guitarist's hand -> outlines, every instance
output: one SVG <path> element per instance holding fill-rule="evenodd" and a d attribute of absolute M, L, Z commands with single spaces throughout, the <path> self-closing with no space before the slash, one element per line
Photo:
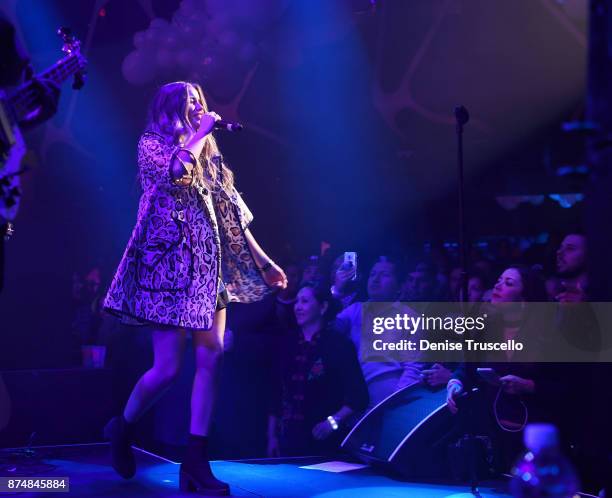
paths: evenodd
<path fill-rule="evenodd" d="M 4 238 L 5 241 L 8 241 L 14 234 L 14 225 L 10 222 L 6 222 L 5 224 L 1 225 L 0 226 L 0 237 Z"/>
<path fill-rule="evenodd" d="M 56 113 L 58 105 L 60 93 L 59 86 L 54 82 L 50 80 L 32 76 L 30 70 L 28 74 L 32 89 L 35 93 L 35 99 L 32 105 L 34 109 L 18 124 L 24 129 L 31 128 L 46 121 Z"/>

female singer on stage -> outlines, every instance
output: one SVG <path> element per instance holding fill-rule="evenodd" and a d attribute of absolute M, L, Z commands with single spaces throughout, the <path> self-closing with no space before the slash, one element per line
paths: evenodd
<path fill-rule="evenodd" d="M 270 259 L 257 243 L 248 228 L 253 216 L 234 187 L 234 174 L 223 162 L 211 131 L 220 117 L 209 111 L 201 89 L 196 83 L 174 82 L 162 86 L 151 103 L 146 129 L 138 143 L 139 176 L 143 191 L 139 205 L 137 222 L 105 300 L 105 309 L 120 316 L 125 323 L 148 325 L 152 330 L 154 364 L 136 384 L 121 416 L 113 418 L 104 430 L 111 442 L 113 467 L 125 479 L 135 474 L 135 462 L 130 442 L 133 425 L 175 379 L 180 368 L 187 332 L 191 333 L 195 353 L 196 369 L 191 400 L 190 433 L 186 456 L 180 470 L 180 486 L 182 490 L 214 495 L 229 494 L 229 486 L 213 477 L 208 460 L 207 438 L 215 391 L 215 380 L 222 351 L 226 316 L 225 306 L 229 301 L 250 302 L 259 300 L 273 288 L 284 288 L 287 280 L 283 270 Z"/>

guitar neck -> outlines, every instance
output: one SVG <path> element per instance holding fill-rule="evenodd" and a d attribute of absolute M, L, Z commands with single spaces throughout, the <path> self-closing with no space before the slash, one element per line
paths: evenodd
<path fill-rule="evenodd" d="M 22 85 L 14 92 L 8 96 L 7 101 L 11 108 L 12 112 L 12 117 L 16 123 L 26 117 L 32 110 L 32 105 L 36 98 L 36 94 L 32 87 L 32 82 L 28 81 Z M 46 70 L 36 75 L 37 79 L 49 80 L 59 86 L 64 81 L 81 69 L 79 59 L 77 54 L 73 53 L 67 55 L 52 66 Z"/>
<path fill-rule="evenodd" d="M 69 54 L 52 66 L 38 75 L 36 77 L 50 80 L 59 85 L 79 70 L 80 66 L 77 54 Z"/>

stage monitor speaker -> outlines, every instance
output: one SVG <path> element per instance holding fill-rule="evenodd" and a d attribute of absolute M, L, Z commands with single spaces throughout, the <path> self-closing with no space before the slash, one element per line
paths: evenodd
<path fill-rule="evenodd" d="M 448 463 L 448 447 L 461 436 L 455 419 L 446 406 L 446 392 L 445 388 L 434 390 L 420 384 L 415 384 L 400 390 L 385 399 L 365 414 L 343 441 L 342 447 L 360 459 L 374 466 L 382 466 L 394 469 L 406 477 L 417 478 L 431 478 L 447 476 L 449 472 Z"/>

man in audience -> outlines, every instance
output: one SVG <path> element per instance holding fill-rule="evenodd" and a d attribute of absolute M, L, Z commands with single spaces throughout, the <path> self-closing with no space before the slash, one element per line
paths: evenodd
<path fill-rule="evenodd" d="M 375 357 L 368 356 L 361 348 L 363 303 L 355 302 L 339 313 L 336 322 L 336 328 L 350 336 L 358 351 L 362 371 L 367 384 L 370 400 L 370 407 L 374 406 L 387 397 L 402 388 L 417 383 L 424 382 L 430 385 L 439 381 L 443 386 L 448 378 L 439 371 L 439 366 L 432 367 L 424 376 L 424 365 L 419 360 L 419 353 L 415 352 L 412 361 L 405 361 L 401 362 L 386 356 L 383 351 Z M 392 313 L 398 312 L 414 315 L 415 311 L 398 302 L 401 288 L 400 284 L 403 280 L 403 271 L 401 263 L 395 258 L 380 256 L 370 270 L 367 284 L 368 302 L 386 303 L 393 308 Z"/>
<path fill-rule="evenodd" d="M 429 302 L 438 300 L 439 296 L 438 288 L 439 284 L 437 277 L 437 273 L 433 265 L 422 262 L 416 265 L 415 270 L 409 273 L 403 282 L 401 292 L 401 301 L 425 302 Z"/>
<path fill-rule="evenodd" d="M 354 303 L 357 299 L 357 284 L 358 280 L 357 269 L 344 262 L 344 252 L 333 261 L 331 270 L 330 281 L 332 282 L 331 293 L 333 297 L 343 309 Z"/>
<path fill-rule="evenodd" d="M 304 265 L 302 275 L 301 283 L 312 282 L 320 283 L 325 281 L 325 273 L 322 258 L 316 255 L 311 255 L 313 256 L 309 256 Z"/>
<path fill-rule="evenodd" d="M 558 295 L 565 290 L 561 285 L 562 279 L 555 275 L 553 275 L 546 278 L 545 283 L 546 292 L 548 301 L 555 301 Z"/>
<path fill-rule="evenodd" d="M 583 302 L 587 300 L 586 294 L 587 288 L 587 267 L 586 262 L 587 250 L 586 237 L 580 233 L 569 233 L 563 240 L 557 252 L 557 269 L 561 282 L 562 291 L 556 296 L 556 300 L 560 302 Z"/>
<path fill-rule="evenodd" d="M 447 297 L 449 301 L 459 301 L 459 296 L 461 281 L 461 275 L 462 271 L 461 267 L 453 267 L 449 273 L 448 278 L 448 295 Z"/>

